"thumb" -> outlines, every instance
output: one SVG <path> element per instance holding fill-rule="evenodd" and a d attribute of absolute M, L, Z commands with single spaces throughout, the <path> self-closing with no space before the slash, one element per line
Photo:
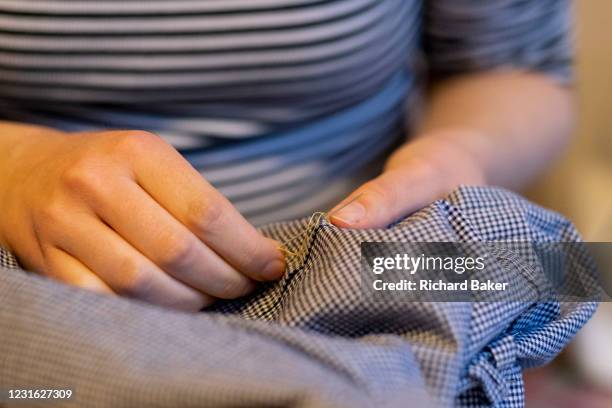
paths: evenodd
<path fill-rule="evenodd" d="M 440 196 L 440 189 L 430 177 L 419 176 L 409 169 L 397 169 L 387 171 L 378 177 L 364 184 L 352 193 L 329 212 L 330 221 L 338 227 L 363 229 L 368 228 L 384 228 L 402 217 L 422 208 L 436 199 Z"/>

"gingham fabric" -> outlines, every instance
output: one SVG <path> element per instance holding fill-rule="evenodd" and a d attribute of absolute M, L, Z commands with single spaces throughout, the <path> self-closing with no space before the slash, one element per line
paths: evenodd
<path fill-rule="evenodd" d="M 360 288 L 360 242 L 398 242 L 449 241 L 455 242 L 492 241 L 560 242 L 580 240 L 576 230 L 566 219 L 499 188 L 464 187 L 384 230 L 343 230 L 323 221 L 306 238 L 310 244 L 304 258 L 292 259 L 282 280 L 266 285 L 247 298 L 219 303 L 211 310 L 198 314 L 180 313 L 126 299 L 99 295 L 73 288 L 15 269 L 0 270 L 0 387 L 72 387 L 76 398 L 65 406 L 92 407 L 251 407 L 256 406 L 319 407 L 483 406 L 520 407 L 524 405 L 523 369 L 545 363 L 554 357 L 593 314 L 596 304 L 549 301 L 454 303 L 401 302 L 401 298 L 373 301 Z M 269 225 L 261 231 L 282 242 L 305 228 L 307 219 Z M 4 254 L 1 258 L 6 267 L 13 265 Z"/>

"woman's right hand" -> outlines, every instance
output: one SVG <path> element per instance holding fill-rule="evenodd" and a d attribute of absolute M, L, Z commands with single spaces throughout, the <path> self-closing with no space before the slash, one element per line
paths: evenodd
<path fill-rule="evenodd" d="M 264 237 L 174 149 L 157 136 L 143 131 L 114 131 L 70 134 L 44 128 L 0 122 L 0 149 L 8 153 L 0 156 L 0 243 L 15 253 L 24 267 L 71 284 L 99 291 L 118 293 L 166 306 L 195 311 L 211 304 L 215 298 L 235 298 L 246 294 L 254 288 L 254 281 L 275 280 L 284 273 L 284 260 L 276 242 Z"/>

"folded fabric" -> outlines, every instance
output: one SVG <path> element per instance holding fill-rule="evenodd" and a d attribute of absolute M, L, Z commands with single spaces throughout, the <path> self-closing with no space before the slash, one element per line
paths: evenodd
<path fill-rule="evenodd" d="M 288 407 L 457 406 L 488 406 L 519 407 L 524 405 L 523 369 L 547 362 L 557 354 L 590 317 L 597 305 L 592 302 L 529 301 L 497 302 L 415 302 L 396 297 L 375 300 L 362 294 L 360 264 L 360 244 L 367 241 L 386 242 L 573 242 L 581 239 L 569 221 L 500 188 L 464 187 L 384 230 L 341 230 L 323 220 L 305 236 L 309 247 L 302 257 L 291 258 L 282 280 L 262 286 L 254 295 L 238 300 L 221 302 L 201 314 L 180 313 L 126 299 L 89 293 L 19 270 L 9 254 L 0 252 L 0 261 L 6 269 L 0 271 L 0 388 L 73 388 L 75 395 L 65 406 L 94 407 L 124 407 L 279 406 Z M 308 219 L 265 226 L 261 232 L 282 242 L 305 230 Z"/>

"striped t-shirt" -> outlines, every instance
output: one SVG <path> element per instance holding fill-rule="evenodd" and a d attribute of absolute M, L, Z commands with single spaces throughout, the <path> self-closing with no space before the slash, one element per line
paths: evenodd
<path fill-rule="evenodd" d="M 327 208 L 379 169 L 381 158 L 407 134 L 405 120 L 425 80 L 465 72 L 511 66 L 545 72 L 564 82 L 571 76 L 570 16 L 568 0 L 196 0 L 0 0 L 0 118 L 46 125 L 70 131 L 102 129 L 142 129 L 152 131 L 174 145 L 192 164 L 254 223 L 291 218 Z"/>

